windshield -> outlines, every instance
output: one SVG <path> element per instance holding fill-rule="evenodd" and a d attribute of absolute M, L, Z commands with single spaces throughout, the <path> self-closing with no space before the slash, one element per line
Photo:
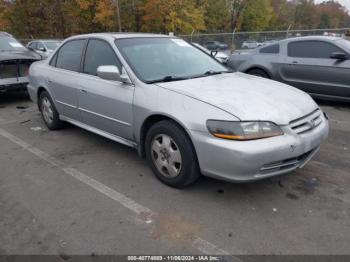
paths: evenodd
<path fill-rule="evenodd" d="M 60 44 L 62 42 L 55 42 L 49 41 L 51 42 L 45 42 L 45 44 L 47 48 L 47 49 L 51 50 L 55 50 Z"/>
<path fill-rule="evenodd" d="M 15 39 L 11 37 L 0 37 L 0 51 L 23 51 L 27 49 L 20 43 Z"/>
<path fill-rule="evenodd" d="M 350 53 L 350 41 L 345 39 L 340 39 L 339 41 L 344 48 L 345 46 L 345 49 L 348 50 L 346 51 Z"/>
<path fill-rule="evenodd" d="M 208 54 L 210 54 L 210 50 L 209 50 L 206 48 L 197 43 L 191 43 L 200 49 Z"/>
<path fill-rule="evenodd" d="M 229 70 L 214 59 L 186 42 L 184 40 L 172 38 L 131 38 L 127 39 L 120 39 L 116 40 L 116 45 L 136 74 L 141 80 L 148 83 L 162 81 L 174 81 L 196 77 L 207 76 L 216 73 L 230 72 Z"/>

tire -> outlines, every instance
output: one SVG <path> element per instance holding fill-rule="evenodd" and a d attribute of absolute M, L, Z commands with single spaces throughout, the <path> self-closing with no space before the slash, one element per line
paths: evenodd
<path fill-rule="evenodd" d="M 52 99 L 47 91 L 44 91 L 40 93 L 39 100 L 39 108 L 43 119 L 47 127 L 51 130 L 57 130 L 61 129 L 65 126 L 65 122 L 64 122 L 59 119 L 59 115 L 55 106 Z"/>
<path fill-rule="evenodd" d="M 270 79 L 269 75 L 263 70 L 261 69 L 253 69 L 251 70 L 250 70 L 247 72 L 248 74 L 256 76 Z"/>
<path fill-rule="evenodd" d="M 175 122 L 164 120 L 157 123 L 150 128 L 146 136 L 145 147 L 147 161 L 156 177 L 163 183 L 171 187 L 178 188 L 184 188 L 196 182 L 200 176 L 199 167 L 196 154 L 191 141 L 187 134 Z"/>

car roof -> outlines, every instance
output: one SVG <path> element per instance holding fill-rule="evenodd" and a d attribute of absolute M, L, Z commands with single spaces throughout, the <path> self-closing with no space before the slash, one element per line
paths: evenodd
<path fill-rule="evenodd" d="M 171 38 L 172 36 L 160 34 L 144 33 L 133 33 L 123 32 L 121 33 L 109 32 L 107 33 L 95 33 L 78 35 L 71 37 L 68 39 L 82 38 L 86 37 L 87 38 L 99 37 L 108 38 L 118 39 L 129 38 L 141 38 L 158 37 Z"/>
<path fill-rule="evenodd" d="M 58 39 L 36 39 L 31 41 L 28 43 L 41 42 L 62 42 L 62 40 Z"/>
<path fill-rule="evenodd" d="M 60 42 L 63 40 L 57 39 L 40 39 L 38 40 L 34 40 L 36 41 L 51 42 Z"/>
<path fill-rule="evenodd" d="M 0 37 L 12 37 L 12 38 L 14 37 L 10 34 L 9 33 L 0 31 Z"/>
<path fill-rule="evenodd" d="M 301 41 L 309 40 L 313 40 L 330 41 L 336 41 L 342 39 L 341 37 L 322 36 L 321 36 L 301 36 L 303 37 L 298 37 L 288 38 L 280 41 L 283 42 Z"/>

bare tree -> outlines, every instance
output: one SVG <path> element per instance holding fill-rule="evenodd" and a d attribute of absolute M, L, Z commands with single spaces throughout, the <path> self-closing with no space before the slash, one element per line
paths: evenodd
<path fill-rule="evenodd" d="M 237 28 L 239 20 L 248 3 L 249 0 L 226 0 L 228 6 L 230 11 L 231 19 L 230 18 L 231 26 L 231 30 L 233 31 Z"/>

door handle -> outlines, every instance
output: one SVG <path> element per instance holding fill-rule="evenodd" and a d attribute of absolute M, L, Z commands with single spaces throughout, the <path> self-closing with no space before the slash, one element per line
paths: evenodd
<path fill-rule="evenodd" d="M 298 64 L 298 61 L 293 61 L 289 64 L 292 65 Z"/>
<path fill-rule="evenodd" d="M 88 93 L 85 89 L 82 89 L 78 90 L 82 93 L 86 93 L 84 94 Z"/>

